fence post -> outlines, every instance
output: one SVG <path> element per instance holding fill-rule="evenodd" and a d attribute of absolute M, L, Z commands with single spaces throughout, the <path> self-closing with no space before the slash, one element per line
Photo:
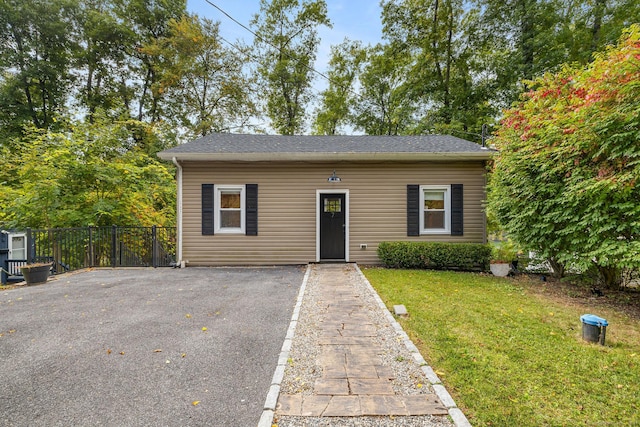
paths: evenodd
<path fill-rule="evenodd" d="M 158 256 L 157 245 L 157 229 L 156 225 L 152 225 L 152 265 L 154 268 L 158 267 L 157 254 Z"/>
<path fill-rule="evenodd" d="M 31 228 L 27 228 L 26 233 L 26 244 L 27 252 L 26 257 L 28 265 L 29 264 L 34 262 L 35 258 L 35 243 L 33 237 L 32 229 Z"/>
<path fill-rule="evenodd" d="M 111 244 L 112 254 L 112 267 L 114 268 L 116 267 L 117 259 L 117 226 L 113 224 L 112 229 Z"/>
<path fill-rule="evenodd" d="M 6 285 L 8 279 L 6 271 L 8 268 L 7 262 L 9 249 L 8 248 L 9 238 L 9 234 L 2 229 L 0 232 L 0 269 L 1 267 L 0 276 L 0 282 L 2 285 Z"/>
<path fill-rule="evenodd" d="M 94 265 L 94 258 L 93 237 L 93 226 L 88 226 L 88 246 L 89 244 L 88 251 L 89 261 L 88 265 L 90 268 L 95 266 Z"/>

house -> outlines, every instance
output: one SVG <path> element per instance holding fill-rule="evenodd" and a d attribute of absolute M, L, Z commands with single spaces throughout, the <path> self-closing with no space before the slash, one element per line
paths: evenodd
<path fill-rule="evenodd" d="M 161 152 L 158 157 L 176 164 L 178 185 L 177 221 L 178 235 L 177 262 L 190 266 L 295 264 L 328 261 L 356 262 L 364 264 L 380 263 L 375 250 L 381 241 L 486 242 L 484 209 L 486 164 L 494 151 L 460 138 L 438 135 L 406 136 L 291 136 L 224 134 L 212 134 Z"/>

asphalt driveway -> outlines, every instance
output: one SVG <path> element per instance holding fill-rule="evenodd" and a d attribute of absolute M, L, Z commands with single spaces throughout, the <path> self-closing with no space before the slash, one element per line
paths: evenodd
<path fill-rule="evenodd" d="M 0 426 L 254 426 L 258 423 L 304 273 L 303 267 L 275 267 L 271 268 L 215 268 L 94 270 L 59 276 L 45 284 L 0 292 Z"/>

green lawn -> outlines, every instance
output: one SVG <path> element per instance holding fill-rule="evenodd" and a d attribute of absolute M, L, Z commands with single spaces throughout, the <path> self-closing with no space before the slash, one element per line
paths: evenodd
<path fill-rule="evenodd" d="M 559 299 L 532 292 L 521 282 L 481 274 L 369 268 L 364 273 L 389 308 L 396 304 L 405 304 L 410 316 L 399 321 L 474 426 L 615 426 L 640 425 L 640 322 L 616 311 L 566 303 Z M 580 316 L 591 311 L 608 320 L 606 347 L 582 341 Z"/>

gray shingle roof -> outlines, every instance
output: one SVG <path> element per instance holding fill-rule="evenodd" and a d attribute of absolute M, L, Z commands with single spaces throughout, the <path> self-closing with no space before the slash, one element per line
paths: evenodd
<path fill-rule="evenodd" d="M 452 136 L 444 135 L 390 136 L 343 136 L 297 136 L 242 134 L 230 134 L 211 134 L 159 153 L 160 158 L 169 160 L 173 158 L 187 160 L 237 159 L 235 160 L 251 159 L 258 160 L 275 159 L 280 155 L 287 157 L 318 159 L 322 157 L 342 155 L 343 158 L 360 158 L 364 155 L 374 156 L 381 159 L 391 156 L 414 154 L 441 155 L 448 157 L 458 157 L 489 158 L 492 151 L 472 142 Z"/>

